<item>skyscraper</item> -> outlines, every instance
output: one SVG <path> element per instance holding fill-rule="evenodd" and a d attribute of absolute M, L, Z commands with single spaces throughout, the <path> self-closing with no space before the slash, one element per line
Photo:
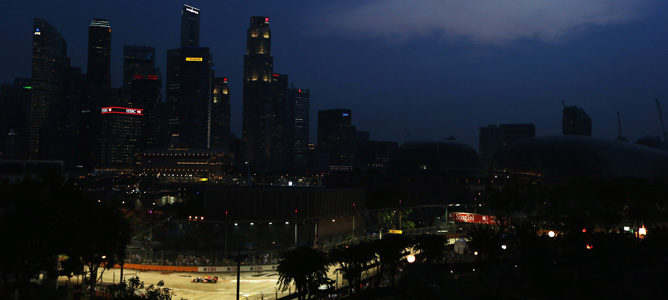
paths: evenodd
<path fill-rule="evenodd" d="M 114 106 L 102 107 L 100 112 L 102 119 L 101 141 L 99 151 L 98 167 L 103 169 L 118 168 L 123 168 L 130 172 L 135 162 L 143 115 L 143 109 Z"/>
<path fill-rule="evenodd" d="M 584 110 L 575 106 L 564 106 L 562 122 L 562 131 L 564 135 L 582 135 L 591 136 L 592 132 L 591 125 L 591 119 Z"/>
<path fill-rule="evenodd" d="M 330 161 L 330 171 L 339 171 L 348 172 L 352 170 L 354 146 L 353 142 L 354 132 L 354 128 L 351 122 L 352 115 L 350 109 L 333 109 L 331 110 L 323 110 L 318 112 L 318 151 L 329 153 Z"/>
<path fill-rule="evenodd" d="M 230 151 L 231 147 L 230 120 L 230 96 L 227 76 L 222 78 L 214 78 L 213 83 L 211 110 L 211 149 L 222 150 L 226 152 Z"/>
<path fill-rule="evenodd" d="M 167 83 L 166 100 L 168 107 L 168 119 L 169 147 L 176 148 L 208 149 L 210 145 L 210 126 L 212 71 L 212 59 L 208 48 L 182 48 L 168 50 L 167 57 Z"/>
<path fill-rule="evenodd" d="M 271 55 L 271 34 L 269 26 L 269 17 L 253 16 L 250 20 L 250 26 L 247 30 L 247 47 L 244 59 L 243 98 L 242 137 L 244 152 L 243 158 L 249 162 L 255 170 L 262 170 L 266 168 L 270 153 L 272 114 L 272 89 L 273 59 Z"/>
<path fill-rule="evenodd" d="M 133 79 L 138 79 L 138 77 L 149 79 L 149 75 L 158 75 L 159 70 L 155 68 L 155 48 L 146 46 L 135 46 L 125 45 L 123 53 L 124 57 L 123 64 L 123 87 L 127 87 Z"/>
<path fill-rule="evenodd" d="M 65 75 L 65 67 L 69 64 L 66 55 L 66 43 L 56 28 L 51 25 L 43 19 L 34 18 L 33 36 L 32 77 L 31 82 L 30 111 L 28 123 L 28 158 L 34 159 L 47 158 L 53 158 L 48 152 L 50 145 L 45 139 L 50 136 L 48 131 L 52 126 L 54 116 L 50 111 L 52 107 L 62 102 L 63 79 Z"/>
<path fill-rule="evenodd" d="M 109 88 L 111 83 L 110 63 L 111 59 L 111 28 L 108 20 L 100 19 L 93 19 L 90 24 L 88 30 L 89 34 L 88 41 L 88 63 L 87 76 L 89 85 L 97 87 L 105 87 Z"/>
<path fill-rule="evenodd" d="M 270 113 L 268 121 L 270 121 L 270 141 L 268 146 L 269 150 L 269 160 L 268 169 L 272 171 L 284 171 L 289 167 L 290 159 L 288 156 L 290 145 L 287 138 L 287 127 L 290 126 L 287 116 L 288 79 L 288 75 L 284 74 L 272 73 L 272 91 Z"/>
<path fill-rule="evenodd" d="M 181 42 L 180 44 L 181 48 L 194 48 L 199 47 L 200 21 L 200 11 L 198 8 L 185 4 L 184 4 L 182 8 L 181 19 Z"/>
<path fill-rule="evenodd" d="M 287 113 L 286 120 L 288 124 L 286 126 L 286 141 L 288 144 L 288 157 L 291 162 L 292 169 L 300 171 L 305 170 L 308 166 L 308 153 L 310 112 L 309 114 L 310 98 L 310 91 L 307 89 L 301 89 L 292 87 L 288 90 L 287 105 Z"/>
<path fill-rule="evenodd" d="M 188 5 L 183 5 L 181 21 L 181 48 L 167 50 L 167 71 L 166 106 L 168 122 L 167 126 L 168 142 L 170 148 L 181 148 L 204 149 L 210 148 L 211 120 L 211 99 L 213 74 L 212 59 L 209 48 L 199 47 L 199 9 Z"/>

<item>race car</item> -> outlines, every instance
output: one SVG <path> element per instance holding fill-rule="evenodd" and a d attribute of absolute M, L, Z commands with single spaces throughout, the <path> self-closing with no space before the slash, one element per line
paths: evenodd
<path fill-rule="evenodd" d="M 214 277 L 208 276 L 204 277 L 197 277 L 191 280 L 193 281 L 190 282 L 197 283 L 217 283 L 218 279 L 218 277 L 216 276 Z"/>

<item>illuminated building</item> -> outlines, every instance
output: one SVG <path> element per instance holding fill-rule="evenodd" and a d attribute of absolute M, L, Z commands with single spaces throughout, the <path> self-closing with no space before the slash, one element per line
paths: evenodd
<path fill-rule="evenodd" d="M 565 106 L 563 112 L 562 125 L 562 129 L 563 135 L 582 135 L 591 136 L 592 131 L 591 126 L 591 119 L 584 110 L 575 106 Z"/>
<path fill-rule="evenodd" d="M 150 150 L 145 152 L 141 155 L 138 176 L 152 177 L 167 181 L 180 182 L 204 182 L 229 179 L 228 175 L 233 166 L 234 158 L 231 154 L 215 150 L 168 149 L 170 150 Z"/>
<path fill-rule="evenodd" d="M 182 8 L 181 17 L 181 48 L 194 48 L 199 47 L 200 15 L 200 11 L 198 8 L 185 4 L 184 4 Z"/>
<path fill-rule="evenodd" d="M 231 147 L 230 118 L 230 93 L 227 76 L 222 78 L 214 78 L 213 83 L 211 110 L 211 149 L 221 150 L 229 152 Z"/>
<path fill-rule="evenodd" d="M 159 76 L 159 70 L 155 68 L 155 47 L 139 46 L 135 46 L 125 45 L 123 52 L 124 59 L 123 62 L 123 86 L 125 87 L 129 86 L 132 80 L 137 79 L 137 75 L 142 77 L 138 79 L 153 79 L 150 75 L 155 76 Z"/>
<path fill-rule="evenodd" d="M 27 129 L 27 118 L 30 107 L 30 94 L 32 87 L 29 79 L 16 79 L 13 84 L 7 84 L 0 86 L 0 157 L 11 158 L 22 158 L 25 153 Z"/>
<path fill-rule="evenodd" d="M 352 114 L 350 109 L 334 109 L 330 110 L 323 110 L 318 112 L 318 151 L 329 153 L 330 162 L 329 163 L 329 170 L 332 171 L 350 172 L 352 169 L 354 146 L 353 141 L 354 133 L 354 129 L 351 123 Z"/>
<path fill-rule="evenodd" d="M 309 141 L 310 115 L 309 111 L 310 101 L 310 91 L 307 89 L 301 89 L 292 87 L 288 90 L 287 107 L 287 115 L 286 119 L 288 123 L 286 127 L 286 131 L 288 147 L 288 157 L 291 161 L 291 166 L 293 170 L 302 171 L 307 170 L 309 163 L 308 151 Z"/>
<path fill-rule="evenodd" d="M 99 151 L 98 170 L 132 172 L 136 160 L 137 146 L 140 133 L 143 114 L 143 109 L 126 107 L 111 106 L 101 108 L 100 113 L 102 117 L 102 124 L 101 141 Z"/>
<path fill-rule="evenodd" d="M 49 132 L 53 124 L 53 118 L 52 107 L 62 102 L 62 85 L 65 67 L 68 63 L 66 56 L 66 43 L 58 31 L 45 20 L 36 18 L 33 25 L 33 33 L 32 72 L 30 102 L 30 110 L 28 124 L 28 131 L 27 156 L 31 159 L 53 158 L 50 152 L 51 143 L 46 139 L 54 137 Z"/>
<path fill-rule="evenodd" d="M 211 98 L 213 74 L 212 60 L 209 48 L 199 47 L 199 9 L 184 4 L 182 12 L 181 37 L 181 48 L 168 50 L 167 54 L 166 95 L 167 130 L 168 147 L 173 148 L 210 149 Z"/>
<path fill-rule="evenodd" d="M 244 58 L 243 99 L 242 134 L 242 140 L 244 151 L 243 159 L 249 162 L 255 170 L 261 171 L 266 168 L 270 153 L 271 129 L 272 91 L 273 60 L 271 53 L 271 32 L 269 26 L 269 17 L 253 16 L 250 20 L 250 26 L 247 30 L 247 46 Z"/>
<path fill-rule="evenodd" d="M 100 19 L 93 19 L 90 24 L 88 30 L 89 34 L 88 39 L 88 61 L 87 78 L 89 84 L 98 87 L 110 87 L 111 81 L 110 65 L 111 57 L 111 28 L 108 20 Z"/>

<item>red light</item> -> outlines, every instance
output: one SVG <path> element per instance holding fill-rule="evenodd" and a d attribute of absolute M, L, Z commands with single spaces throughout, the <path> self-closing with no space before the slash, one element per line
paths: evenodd
<path fill-rule="evenodd" d="M 137 75 L 133 75 L 133 79 L 143 79 L 143 76 L 139 74 L 135 74 Z"/>
<path fill-rule="evenodd" d="M 265 19 L 265 22 L 269 22 L 269 18 L 267 16 Z"/>
<path fill-rule="evenodd" d="M 591 244 L 586 244 L 586 249 L 590 250 L 593 249 L 593 245 Z"/>
<path fill-rule="evenodd" d="M 298 212 L 297 208 L 296 210 L 295 208 L 294 213 L 297 214 Z"/>
<path fill-rule="evenodd" d="M 228 215 L 228 210 L 225 210 L 225 215 Z"/>
<path fill-rule="evenodd" d="M 152 80 L 158 80 L 158 76 L 156 75 L 149 75 L 148 74 L 147 79 Z"/>
<path fill-rule="evenodd" d="M 120 114 L 139 115 L 143 115 L 143 109 L 137 108 L 116 107 L 102 107 L 101 110 L 101 114 Z"/>
<path fill-rule="evenodd" d="M 228 80 L 227 76 L 226 78 L 225 76 L 223 79 L 224 82 L 227 82 Z"/>
<path fill-rule="evenodd" d="M 583 233 L 586 233 L 587 231 L 586 227 L 585 229 L 584 227 L 582 230 Z"/>
<path fill-rule="evenodd" d="M 302 90 L 300 89 L 297 90 L 299 91 L 297 92 L 302 93 Z"/>
<path fill-rule="evenodd" d="M 356 206 L 355 202 L 353 202 L 352 205 L 354 208 Z"/>
<path fill-rule="evenodd" d="M 272 74 L 272 76 L 277 77 L 279 77 L 279 74 Z"/>

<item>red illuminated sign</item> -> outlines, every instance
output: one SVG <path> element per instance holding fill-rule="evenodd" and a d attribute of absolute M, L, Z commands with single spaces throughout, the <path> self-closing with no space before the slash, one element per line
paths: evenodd
<path fill-rule="evenodd" d="M 143 115 L 143 109 L 137 108 L 116 107 L 102 107 L 101 110 L 101 114 L 120 114 L 139 115 Z"/>
<path fill-rule="evenodd" d="M 272 74 L 273 77 L 279 77 L 279 74 Z"/>
<path fill-rule="evenodd" d="M 158 80 L 158 76 L 156 75 L 147 75 L 147 79 L 152 80 Z"/>
<path fill-rule="evenodd" d="M 448 219 L 458 222 L 470 223 L 487 224 L 492 225 L 496 224 L 496 218 L 493 216 L 479 214 L 459 212 L 452 212 L 448 214 Z"/>
<path fill-rule="evenodd" d="M 135 74 L 137 75 L 133 75 L 133 79 L 143 79 L 143 76 L 139 74 Z"/>

